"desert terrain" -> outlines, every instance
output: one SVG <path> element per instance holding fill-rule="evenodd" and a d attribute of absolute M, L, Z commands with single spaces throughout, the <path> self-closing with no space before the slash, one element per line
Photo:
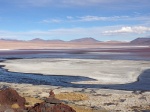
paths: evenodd
<path fill-rule="evenodd" d="M 149 45 L 139 45 L 127 43 L 111 42 L 78 42 L 74 41 L 70 42 L 48 42 L 36 40 L 28 42 L 20 41 L 6 41 L 2 40 L 4 41 L 0 41 L 0 61 L 1 59 L 0 66 L 1 66 L 0 73 L 1 77 L 0 82 L 0 88 L 11 87 L 18 91 L 21 95 L 25 97 L 28 102 L 28 105 L 32 105 L 36 102 L 41 102 L 44 98 L 48 96 L 49 90 L 53 90 L 57 98 L 61 100 L 66 104 L 70 105 L 78 112 L 106 112 L 112 111 L 116 112 L 139 111 L 150 110 L 150 104 L 149 106 L 150 98 L 150 86 L 149 88 L 150 80 L 150 49 Z"/>

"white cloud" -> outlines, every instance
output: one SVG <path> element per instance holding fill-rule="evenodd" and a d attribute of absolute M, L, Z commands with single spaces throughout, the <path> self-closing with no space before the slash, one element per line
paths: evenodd
<path fill-rule="evenodd" d="M 63 28 L 47 30 L 43 31 L 44 30 L 38 30 L 22 32 L 16 32 L 4 31 L 0 31 L 0 38 L 18 39 L 25 40 L 29 40 L 34 38 L 51 39 L 57 39 L 68 40 L 78 38 L 87 37 L 91 37 L 96 38 L 102 40 L 108 39 L 113 40 L 113 38 L 116 38 L 121 40 L 132 37 L 143 37 L 147 35 L 150 35 L 150 27 L 140 26 L 135 26 L 131 27 L 131 26 L 126 27 L 114 26 L 108 26 L 106 27 L 98 27 L 80 28 Z M 112 29 L 116 29 L 117 30 L 112 30 Z M 124 35 L 125 34 L 127 35 Z"/>
<path fill-rule="evenodd" d="M 84 17 L 79 17 L 80 20 L 78 21 L 95 21 L 106 20 L 106 17 L 102 17 L 94 16 L 82 16 Z"/>
<path fill-rule="evenodd" d="M 76 17 L 70 16 L 65 17 L 67 18 L 59 19 L 54 19 L 56 18 L 52 19 L 45 19 L 40 22 L 41 23 L 53 23 L 68 22 L 91 22 L 98 21 L 102 21 L 106 22 L 104 21 L 110 21 L 108 22 L 113 21 L 126 21 L 130 22 L 132 21 L 136 22 L 135 21 L 146 23 L 146 24 L 150 22 L 150 15 L 144 16 L 146 15 L 132 16 L 125 16 L 127 15 L 121 16 L 98 16 L 88 15 L 86 16 L 74 16 Z"/>
<path fill-rule="evenodd" d="M 0 38 L 3 39 L 18 39 L 17 35 L 14 35 L 14 32 L 4 31 L 5 30 L 0 30 Z"/>
<path fill-rule="evenodd" d="M 102 29 L 101 27 L 96 27 L 92 28 L 66 28 L 54 29 L 45 31 L 39 30 L 30 31 L 24 32 L 14 32 L 4 31 L 0 31 L 1 35 L 0 33 L 0 38 L 9 38 L 20 39 L 24 39 L 26 40 L 34 38 L 53 39 L 58 39 L 71 38 L 69 39 L 74 38 L 89 37 L 99 37 L 100 33 Z"/>
<path fill-rule="evenodd" d="M 63 21 L 59 19 L 46 19 L 44 20 L 43 20 L 39 23 L 59 23 Z"/>
<path fill-rule="evenodd" d="M 129 18 L 129 16 L 112 16 L 108 17 L 94 16 L 89 16 L 91 15 L 87 16 L 78 17 L 79 19 L 79 21 L 111 21 L 120 20 L 124 20 Z"/>
<path fill-rule="evenodd" d="M 93 31 L 97 31 L 94 33 L 99 34 L 99 32 L 101 28 L 102 27 L 95 27 L 93 28 L 66 28 L 54 29 L 46 31 L 35 31 L 27 32 L 28 35 L 33 35 L 33 33 L 35 37 L 35 35 L 40 36 L 38 35 L 45 36 L 49 36 L 54 37 L 52 36 L 57 37 L 65 37 L 65 36 L 69 37 L 70 35 L 70 38 L 73 34 L 74 36 L 77 35 L 75 36 L 86 35 L 84 36 L 92 35 Z"/>
<path fill-rule="evenodd" d="M 137 15 L 133 16 L 126 16 L 128 15 L 120 16 L 93 16 L 91 15 L 78 17 L 78 20 L 76 21 L 144 21 L 142 22 L 150 21 L 149 17 L 150 19 L 150 15 L 149 14 L 147 15 L 139 15 L 135 16 Z"/>
<path fill-rule="evenodd" d="M 65 18 L 69 19 L 73 19 L 73 17 L 72 16 L 68 16 Z"/>
<path fill-rule="evenodd" d="M 141 26 L 137 26 L 131 27 L 127 26 L 129 27 L 123 27 L 120 29 L 116 30 L 112 30 L 104 31 L 103 34 L 106 35 L 111 35 L 124 34 L 133 33 L 140 34 L 148 32 L 150 32 L 150 27 Z"/>

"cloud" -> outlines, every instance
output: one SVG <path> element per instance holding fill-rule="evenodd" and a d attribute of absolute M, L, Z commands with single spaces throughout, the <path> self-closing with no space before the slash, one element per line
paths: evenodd
<path fill-rule="evenodd" d="M 108 18 L 104 17 L 92 16 L 82 16 L 84 17 L 79 17 L 80 20 L 78 21 L 95 21 L 106 20 Z"/>
<path fill-rule="evenodd" d="M 59 23 L 63 21 L 59 19 L 46 19 L 44 20 L 43 20 L 39 23 Z"/>
<path fill-rule="evenodd" d="M 89 16 L 91 15 L 87 16 L 78 17 L 79 19 L 79 21 L 111 21 L 120 20 L 124 20 L 129 18 L 129 16 L 112 16 L 108 17 L 96 16 Z"/>
<path fill-rule="evenodd" d="M 18 36 L 13 32 L 8 31 L 0 30 L 0 38 L 3 39 L 18 39 Z"/>
<path fill-rule="evenodd" d="M 60 19 L 54 19 L 56 18 L 52 19 L 45 19 L 40 22 L 41 23 L 56 23 L 71 22 L 89 22 L 100 21 L 105 22 L 110 21 L 108 22 L 113 21 L 123 21 L 124 24 L 126 22 L 124 21 L 131 22 L 138 22 L 136 21 L 141 22 L 146 23 L 146 24 L 150 22 L 150 15 L 146 15 L 145 17 L 145 15 L 131 16 L 125 16 L 127 15 L 121 16 L 98 16 L 88 15 L 86 16 L 73 16 L 75 17 L 71 16 L 67 16 L 66 18 Z"/>
<path fill-rule="evenodd" d="M 90 22 L 91 21 L 142 21 L 147 22 L 145 21 L 150 21 L 149 17 L 150 19 L 150 15 L 148 14 L 146 15 L 135 15 L 129 16 L 125 15 L 119 16 L 97 16 L 89 15 L 85 16 L 77 17 L 78 20 L 77 21 L 89 22 L 88 21 Z"/>
<path fill-rule="evenodd" d="M 124 38 L 126 41 L 126 38 L 135 37 L 143 37 L 147 35 L 150 35 L 150 27 L 140 26 L 136 26 L 130 27 L 132 26 L 123 27 L 119 29 L 118 28 L 121 26 L 108 26 L 106 27 L 98 27 L 80 28 L 63 28 L 47 30 L 38 30 L 22 32 L 18 32 L 4 31 L 0 31 L 0 38 L 12 39 L 29 40 L 34 38 L 49 39 L 57 39 L 68 40 L 77 38 L 90 37 L 96 38 L 101 40 L 110 39 L 108 40 L 113 40 L 113 38 L 116 38 L 122 40 Z M 109 29 L 117 29 L 119 30 L 107 30 Z M 122 35 L 125 34 L 127 35 Z"/>
<path fill-rule="evenodd" d="M 16 32 L 4 31 L 0 31 L 0 38 L 10 38 L 28 40 L 34 38 L 52 39 L 59 39 L 63 38 L 61 39 L 70 38 L 70 39 L 73 38 L 90 37 L 94 37 L 99 36 L 100 32 L 103 29 L 100 27 L 94 27 L 92 28 L 65 28 L 53 29 L 45 31 L 39 30 L 30 31 L 24 32 Z"/>
<path fill-rule="evenodd" d="M 75 17 L 69 16 L 65 17 L 70 20 L 74 18 Z"/>
<path fill-rule="evenodd" d="M 103 34 L 106 35 L 111 35 L 124 34 L 133 33 L 140 34 L 148 32 L 150 32 L 150 27 L 140 26 L 136 26 L 132 27 L 126 26 L 128 27 L 122 27 L 122 28 L 118 30 L 114 30 L 104 31 Z"/>

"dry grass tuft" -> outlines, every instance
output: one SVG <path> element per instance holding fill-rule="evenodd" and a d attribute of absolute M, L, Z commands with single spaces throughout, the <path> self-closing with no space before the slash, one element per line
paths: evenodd
<path fill-rule="evenodd" d="M 27 97 L 25 97 L 26 101 L 26 107 L 30 106 L 34 106 L 34 104 L 43 102 L 44 101 L 37 98 Z"/>
<path fill-rule="evenodd" d="M 16 104 L 11 105 L 11 108 L 16 109 L 20 108 L 20 106 L 19 105 L 15 103 Z"/>
<path fill-rule="evenodd" d="M 89 97 L 85 94 L 81 93 L 72 92 L 70 93 L 63 93 L 57 94 L 54 96 L 58 99 L 63 100 L 78 101 L 87 100 L 88 98 Z"/>

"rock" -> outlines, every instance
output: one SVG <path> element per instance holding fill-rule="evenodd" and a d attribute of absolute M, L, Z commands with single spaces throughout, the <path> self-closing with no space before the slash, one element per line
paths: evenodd
<path fill-rule="evenodd" d="M 0 85 L 0 89 L 3 90 L 7 88 L 9 88 L 9 86 L 4 85 Z"/>
<path fill-rule="evenodd" d="M 109 102 L 111 103 L 104 103 L 104 106 L 116 105 L 117 104 L 113 103 Z"/>
<path fill-rule="evenodd" d="M 20 108 L 24 108 L 25 106 L 25 98 L 24 98 L 20 96 L 19 95 L 16 91 L 10 88 L 7 88 L 1 91 L 0 92 L 0 104 L 3 105 L 9 105 L 18 104 Z"/>
<path fill-rule="evenodd" d="M 60 103 L 62 104 L 53 104 L 42 102 L 44 103 L 36 104 L 35 106 L 28 108 L 27 107 L 28 112 L 75 112 L 77 111 L 73 110 L 73 108 L 72 108 L 67 105 Z"/>
<path fill-rule="evenodd" d="M 5 112 L 14 112 L 14 110 L 12 109 L 6 109 Z"/>
<path fill-rule="evenodd" d="M 49 93 L 49 97 L 55 97 L 55 95 L 53 91 L 51 90 Z"/>
<path fill-rule="evenodd" d="M 29 107 L 25 110 L 28 110 L 28 112 L 76 112 L 73 108 L 69 106 L 62 103 L 60 103 L 62 102 L 54 97 L 55 95 L 53 91 L 50 91 L 49 96 L 49 98 L 46 98 L 46 100 L 44 102 L 35 104 L 33 107 Z"/>
<path fill-rule="evenodd" d="M 50 91 L 49 96 L 45 101 L 41 103 L 36 103 L 34 106 L 30 107 L 26 107 L 25 109 L 25 98 L 24 98 L 20 96 L 19 95 L 16 91 L 10 88 L 7 88 L 1 91 L 0 92 L 0 112 L 76 112 L 73 108 L 65 104 L 61 103 L 61 101 L 55 98 L 55 95 L 53 91 Z"/>
<path fill-rule="evenodd" d="M 47 103 L 56 104 L 58 104 L 63 103 L 61 101 L 55 98 L 46 98 L 45 101 Z"/>

